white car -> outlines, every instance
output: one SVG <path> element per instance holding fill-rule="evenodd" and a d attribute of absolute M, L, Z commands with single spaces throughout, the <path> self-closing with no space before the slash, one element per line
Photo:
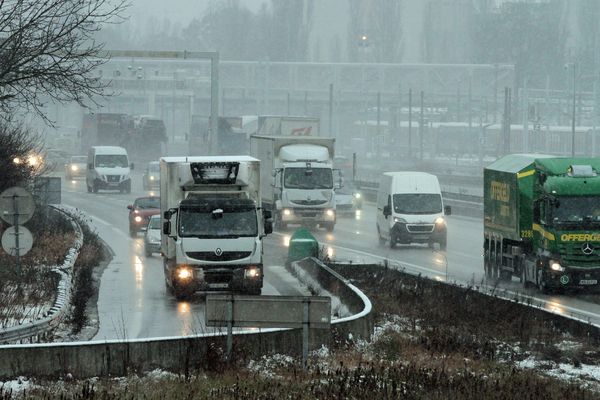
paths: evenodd
<path fill-rule="evenodd" d="M 159 253 L 161 244 L 161 222 L 160 215 L 153 215 L 150 219 L 146 230 L 144 236 L 144 251 L 146 256 L 149 257 L 154 253 Z"/>

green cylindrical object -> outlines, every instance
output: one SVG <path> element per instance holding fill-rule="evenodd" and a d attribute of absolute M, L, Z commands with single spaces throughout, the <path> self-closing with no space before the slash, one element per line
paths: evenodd
<path fill-rule="evenodd" d="M 289 241 L 288 259 L 288 263 L 297 261 L 307 257 L 314 257 L 318 256 L 319 248 L 318 242 L 312 234 L 307 229 L 301 228 L 294 232 Z"/>

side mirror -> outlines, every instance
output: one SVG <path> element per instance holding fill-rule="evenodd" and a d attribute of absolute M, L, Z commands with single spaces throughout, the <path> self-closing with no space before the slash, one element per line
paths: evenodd
<path fill-rule="evenodd" d="M 132 210 L 133 210 L 133 205 L 129 205 L 128 204 L 127 209 Z"/>
<path fill-rule="evenodd" d="M 130 169 L 133 170 L 134 170 L 134 163 L 131 163 L 130 165 Z"/>
<path fill-rule="evenodd" d="M 93 163 L 88 163 L 88 170 L 93 170 L 94 168 L 94 167 Z"/>
<path fill-rule="evenodd" d="M 171 225 L 170 221 L 165 221 L 163 224 L 163 228 L 162 230 L 164 235 L 170 235 L 171 233 Z"/>
<path fill-rule="evenodd" d="M 342 171 L 338 169 L 336 169 L 332 170 L 338 174 L 338 181 L 336 185 L 334 185 L 334 189 L 340 189 L 343 187 L 343 183 L 344 183 Z"/>
<path fill-rule="evenodd" d="M 266 235 L 271 234 L 273 231 L 273 227 L 272 220 L 268 219 L 270 220 L 265 220 L 264 225 L 264 230 Z"/>
<path fill-rule="evenodd" d="M 165 220 L 170 220 L 172 216 L 172 214 L 173 214 L 171 210 L 166 210 L 168 211 L 164 211 L 163 216 Z"/>
<path fill-rule="evenodd" d="M 272 219 L 272 212 L 269 210 L 263 210 L 263 218 L 266 220 Z"/>
<path fill-rule="evenodd" d="M 444 214 L 449 216 L 450 215 L 452 214 L 451 210 L 451 206 L 445 206 L 444 209 Z"/>
<path fill-rule="evenodd" d="M 383 214 L 385 217 L 386 218 L 390 216 L 391 214 L 391 210 L 389 205 L 385 205 L 383 208 Z"/>

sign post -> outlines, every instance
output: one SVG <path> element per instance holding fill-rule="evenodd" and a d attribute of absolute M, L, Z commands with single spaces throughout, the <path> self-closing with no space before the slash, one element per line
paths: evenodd
<path fill-rule="evenodd" d="M 2 244 L 3 248 L 7 253 L 16 257 L 16 268 L 19 275 L 21 274 L 20 256 L 25 254 L 31 249 L 33 240 L 32 236 L 27 228 L 20 226 L 30 220 L 35 209 L 34 199 L 30 193 L 21 187 L 12 187 L 7 189 L 0 194 L 0 218 L 14 226 L 7 229 L 2 236 Z"/>

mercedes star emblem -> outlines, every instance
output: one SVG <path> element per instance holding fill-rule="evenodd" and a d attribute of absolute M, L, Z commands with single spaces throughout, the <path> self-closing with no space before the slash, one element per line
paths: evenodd
<path fill-rule="evenodd" d="M 216 248 L 214 252 L 216 256 L 220 256 L 219 257 L 221 256 L 223 252 L 221 248 Z"/>
<path fill-rule="evenodd" d="M 594 247 L 588 242 L 587 242 L 582 245 L 582 252 L 586 255 L 591 255 L 594 251 Z"/>

